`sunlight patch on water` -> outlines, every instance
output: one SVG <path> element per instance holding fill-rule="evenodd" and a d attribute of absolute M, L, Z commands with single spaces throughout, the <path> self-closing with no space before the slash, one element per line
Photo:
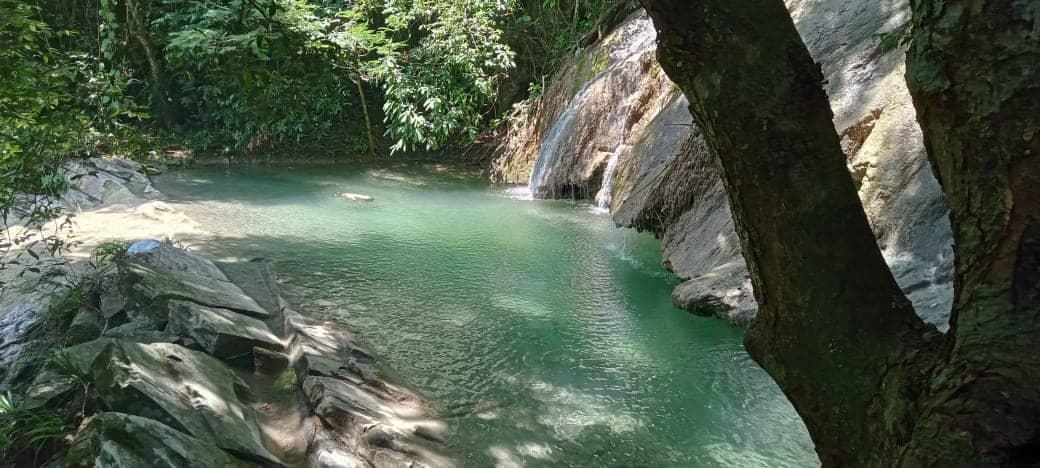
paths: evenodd
<path fill-rule="evenodd" d="M 629 433 L 644 427 L 644 422 L 634 415 L 622 410 L 612 408 L 605 404 L 604 399 L 568 386 L 558 385 L 535 379 L 526 379 L 516 376 L 509 376 L 506 380 L 515 385 L 523 386 L 531 390 L 532 394 L 543 406 L 543 412 L 536 417 L 538 422 L 550 428 L 561 438 L 571 440 L 577 439 L 585 429 L 597 426 L 606 428 L 615 434 Z"/>
<path fill-rule="evenodd" d="M 729 443 L 719 443 L 702 446 L 696 450 L 701 451 L 712 460 L 714 466 L 722 468 L 763 468 L 792 467 L 793 465 L 782 463 L 777 463 L 774 457 L 767 456 L 757 451 L 746 448 L 741 448 Z"/>
<path fill-rule="evenodd" d="M 545 444 L 529 442 L 518 444 L 512 448 L 501 445 L 494 445 L 488 449 L 488 453 L 495 461 L 496 468 L 519 468 L 527 465 L 529 460 L 533 460 L 549 462 L 553 461 L 552 456 L 552 448 Z"/>
<path fill-rule="evenodd" d="M 526 317 L 541 318 L 546 318 L 552 315 L 553 311 L 543 305 L 522 297 L 514 295 L 497 294 L 492 296 L 491 300 L 494 305 Z"/>

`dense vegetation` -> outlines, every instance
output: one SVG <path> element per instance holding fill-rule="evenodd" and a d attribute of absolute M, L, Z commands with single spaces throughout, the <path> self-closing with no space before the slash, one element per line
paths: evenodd
<path fill-rule="evenodd" d="M 336 155 L 437 149 L 448 144 L 469 142 L 516 101 L 541 88 L 537 85 L 603 27 L 601 16 L 617 3 L 604 0 L 235 0 L 220 2 L 196 0 L 99 0 L 95 2 L 0 0 L 0 215 L 7 219 L 16 193 L 47 194 L 59 191 L 64 183 L 54 170 L 67 158 L 112 153 L 139 155 L 163 146 L 185 147 L 200 152 L 233 155 L 249 152 L 285 150 L 287 146 L 331 138 Z"/>

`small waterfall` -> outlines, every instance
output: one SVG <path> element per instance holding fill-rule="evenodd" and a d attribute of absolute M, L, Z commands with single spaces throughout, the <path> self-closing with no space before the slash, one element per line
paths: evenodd
<path fill-rule="evenodd" d="M 533 196 L 538 196 L 538 188 L 543 185 L 547 169 L 552 161 L 556 157 L 562 138 L 570 128 L 576 113 L 589 98 L 596 78 L 588 81 L 578 94 L 572 99 L 563 113 L 553 124 L 548 135 L 543 141 L 540 147 L 537 161 L 529 181 L 528 187 Z"/>
<path fill-rule="evenodd" d="M 603 181 L 600 189 L 595 196 L 595 200 L 597 208 L 605 210 L 609 210 L 613 194 L 613 187 L 618 164 L 622 153 L 625 149 L 627 145 L 623 143 L 617 146 L 609 159 L 603 175 Z"/>
<path fill-rule="evenodd" d="M 633 104 L 631 95 L 622 94 L 626 86 L 617 84 L 618 80 L 638 80 L 645 75 L 631 75 L 636 67 L 621 68 L 656 48 L 656 32 L 649 17 L 644 15 L 623 25 L 611 35 L 620 39 L 611 43 L 606 69 L 587 81 L 552 125 L 539 147 L 538 155 L 529 180 L 528 188 L 535 199 L 547 195 L 546 183 L 552 184 L 550 171 L 560 158 L 574 157 L 575 149 L 567 136 L 575 136 L 582 126 L 597 125 L 619 130 L 621 136 L 605 170 L 602 186 L 595 197 L 595 204 L 600 207 L 609 207 L 617 166 L 626 146 L 624 128 Z M 581 113 L 584 107 L 592 107 L 596 115 Z M 617 98 L 603 109 L 605 100 L 612 96 Z M 599 100 L 588 106 L 587 102 L 594 98 Z M 590 116 L 597 121 L 590 124 Z"/>

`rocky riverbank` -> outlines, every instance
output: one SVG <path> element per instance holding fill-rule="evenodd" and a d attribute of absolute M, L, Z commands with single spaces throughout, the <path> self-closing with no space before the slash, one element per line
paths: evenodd
<path fill-rule="evenodd" d="M 44 202 L 67 207 L 78 224 L 67 257 L 42 251 L 46 243 L 15 247 L 5 260 L 5 285 L 0 294 L 0 326 L 3 387 L 10 396 L 4 411 L 5 451 L 16 463 L 37 464 L 49 460 L 72 466 L 452 466 L 452 461 L 441 453 L 447 426 L 434 418 L 428 404 L 365 349 L 350 332 L 330 323 L 318 323 L 295 311 L 277 292 L 274 279 L 262 260 L 216 263 L 178 247 L 171 241 L 143 240 L 130 243 L 99 243 L 105 234 L 122 238 L 148 233 L 200 233 L 202 229 L 161 202 L 140 166 L 130 162 L 99 160 L 65 166 L 70 188 L 63 198 Z M 15 224 L 12 228 L 24 238 L 30 231 Z"/>

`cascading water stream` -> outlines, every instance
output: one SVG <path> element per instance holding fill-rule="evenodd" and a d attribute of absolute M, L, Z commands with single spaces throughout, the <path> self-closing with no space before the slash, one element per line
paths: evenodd
<path fill-rule="evenodd" d="M 560 117 L 553 125 L 548 136 L 543 141 L 539 151 L 539 155 L 529 181 L 528 188 L 533 196 L 538 197 L 539 186 L 543 186 L 547 168 L 557 153 L 562 138 L 570 127 L 576 113 L 587 100 L 591 94 L 596 78 L 586 83 L 579 93 L 571 101 Z"/>
<path fill-rule="evenodd" d="M 596 207 L 602 210 L 609 210 L 613 194 L 613 187 L 618 164 L 622 154 L 629 146 L 623 143 L 617 146 L 609 159 L 603 175 L 603 181 L 600 189 L 595 196 Z"/>
<path fill-rule="evenodd" d="M 619 90 L 610 75 L 616 72 L 627 62 L 655 49 L 656 34 L 649 17 L 644 17 L 625 25 L 614 34 L 621 39 L 611 42 L 608 63 L 606 69 L 587 81 L 552 125 L 539 148 L 538 156 L 529 180 L 528 189 L 533 198 L 553 196 L 550 178 L 551 172 L 558 159 L 573 156 L 567 150 L 577 151 L 567 144 L 569 135 L 575 135 L 576 131 L 588 118 L 581 112 L 590 99 L 605 93 L 618 94 Z M 612 197 L 614 179 L 619 161 L 627 148 L 626 135 L 622 135 L 609 160 L 602 179 L 602 184 L 594 199 L 597 208 L 609 208 Z M 606 125 L 612 128 L 624 128 L 632 108 L 632 95 L 625 95 L 619 104 L 610 105 L 608 109 L 595 111 L 594 119 L 600 120 L 599 125 Z M 639 80 L 640 76 L 631 76 L 631 71 L 625 70 L 621 80 Z M 601 83 L 605 78 L 613 81 Z"/>

